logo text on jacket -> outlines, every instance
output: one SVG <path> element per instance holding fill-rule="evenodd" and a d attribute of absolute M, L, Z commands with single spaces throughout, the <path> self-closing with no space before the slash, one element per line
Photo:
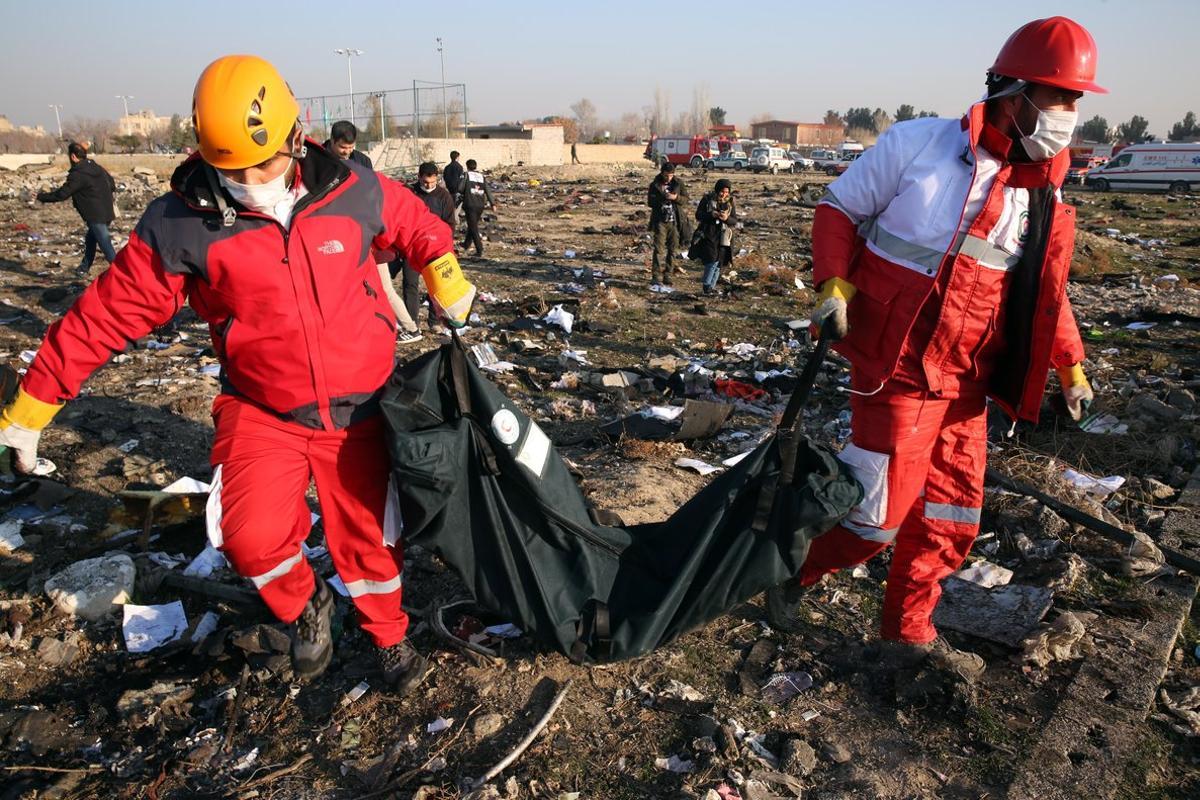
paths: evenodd
<path fill-rule="evenodd" d="M 345 249 L 343 245 L 339 240 L 334 239 L 325 241 L 318 249 L 319 252 L 325 255 L 333 255 L 345 252 Z"/>

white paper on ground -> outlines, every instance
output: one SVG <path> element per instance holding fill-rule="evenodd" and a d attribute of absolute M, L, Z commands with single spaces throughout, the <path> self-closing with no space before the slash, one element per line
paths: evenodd
<path fill-rule="evenodd" d="M 1112 476 L 1101 478 L 1096 478 L 1069 468 L 1064 470 L 1063 477 L 1070 484 L 1090 494 L 1100 497 L 1106 497 L 1121 488 L 1125 481 L 1123 476 Z"/>
<path fill-rule="evenodd" d="M 451 727 L 454 722 L 453 718 L 446 719 L 439 716 L 433 721 L 427 724 L 426 729 L 428 733 L 438 733 Z"/>
<path fill-rule="evenodd" d="M 555 305 L 542 320 L 548 324 L 559 325 L 567 334 L 571 334 L 574 318 L 574 314 L 566 310 L 560 305 Z"/>
<path fill-rule="evenodd" d="M 678 418 L 683 412 L 683 406 L 651 406 L 638 412 L 643 416 L 660 419 L 666 421 L 672 421 Z"/>
<path fill-rule="evenodd" d="M 682 457 L 673 462 L 677 466 L 686 469 L 691 469 L 704 476 L 721 471 L 721 468 L 709 464 L 703 461 L 696 459 Z"/>
<path fill-rule="evenodd" d="M 744 452 L 727 458 L 722 461 L 722 464 L 727 467 L 732 467 L 739 463 L 749 455 L 753 450 L 748 450 Z"/>
<path fill-rule="evenodd" d="M 127 650 L 132 653 L 141 653 L 153 650 L 179 638 L 186 632 L 188 625 L 183 606 L 179 600 L 167 604 L 146 606 L 127 604 L 123 605 L 123 632 Z"/>
<path fill-rule="evenodd" d="M 975 561 L 952 575 L 957 578 L 974 583 L 984 588 L 990 588 L 1007 585 L 1013 577 L 1013 571 L 985 560 Z"/>
<path fill-rule="evenodd" d="M 202 482 L 190 477 L 185 477 L 180 478 L 163 489 L 162 491 L 166 493 L 177 494 L 204 494 L 209 493 L 211 488 L 210 484 Z"/>

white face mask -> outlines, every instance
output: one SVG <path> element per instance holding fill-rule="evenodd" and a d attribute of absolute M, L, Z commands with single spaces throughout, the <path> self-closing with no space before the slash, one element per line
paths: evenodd
<path fill-rule="evenodd" d="M 261 184 L 240 184 L 218 171 L 221 182 L 237 202 L 252 210 L 269 215 L 279 221 L 282 225 L 287 226 L 298 195 L 287 183 L 287 177 L 294 163 L 294 158 L 285 170 L 276 178 Z"/>
<path fill-rule="evenodd" d="M 1078 111 L 1044 110 L 1038 107 L 1026 96 L 1021 96 L 1038 110 L 1038 116 L 1034 131 L 1026 136 L 1017 124 L 1017 131 L 1022 133 L 1021 144 L 1032 161 L 1042 161 L 1052 158 L 1068 146 L 1074 133 L 1078 116 Z"/>
<path fill-rule="evenodd" d="M 428 193 L 432 192 L 433 190 L 437 188 L 436 184 L 431 186 L 423 183 L 419 185 L 423 192 Z"/>

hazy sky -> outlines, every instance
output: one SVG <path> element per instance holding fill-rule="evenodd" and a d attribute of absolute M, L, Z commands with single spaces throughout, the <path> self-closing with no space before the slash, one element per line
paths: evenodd
<path fill-rule="evenodd" d="M 1099 44 L 1099 80 L 1112 94 L 1085 98 L 1080 118 L 1103 115 L 1112 126 L 1137 113 L 1149 119 L 1151 132 L 1160 137 L 1189 110 L 1200 112 L 1197 52 L 1200 0 L 1074 0 L 990 3 L 860 0 L 848 2 L 571 2 L 374 2 L 230 2 L 226 0 L 95 2 L 0 0 L 0 112 L 16 123 L 55 126 L 50 102 L 64 105 L 63 116 L 118 117 L 122 110 L 118 94 L 134 95 L 131 108 L 151 108 L 159 114 L 188 113 L 193 82 L 206 64 L 223 53 L 251 52 L 273 61 L 300 96 L 346 92 L 346 63 L 332 49 L 347 46 L 366 51 L 353 62 L 355 92 L 406 87 L 415 79 L 438 80 L 437 35 L 444 38 L 447 82 L 466 82 L 471 121 L 485 123 L 563 113 L 582 96 L 591 99 L 603 120 L 651 104 L 656 85 L 670 92 L 672 116 L 690 108 L 695 84 L 707 83 L 710 99 L 740 125 L 761 112 L 787 119 L 819 120 L 827 108 L 882 107 L 892 113 L 901 102 L 955 116 L 981 95 L 983 74 L 1007 36 L 1025 21 L 1053 14 L 1067 15 L 1089 27 Z"/>

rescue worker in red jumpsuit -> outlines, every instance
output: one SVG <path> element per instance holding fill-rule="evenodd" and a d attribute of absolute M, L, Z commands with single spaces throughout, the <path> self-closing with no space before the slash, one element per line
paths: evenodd
<path fill-rule="evenodd" d="M 173 175 L 170 192 L 151 202 L 114 264 L 87 289 L 63 318 L 50 327 L 14 401 L 0 412 L 0 444 L 14 449 L 18 471 L 33 471 L 40 431 L 113 352 L 170 320 L 187 301 L 209 327 L 221 367 L 222 390 L 214 402 L 213 484 L 207 510 L 209 538 L 239 574 L 253 582 L 270 611 L 290 626 L 296 675 L 310 680 L 325 670 L 332 657 L 330 589 L 314 573 L 300 548 L 312 526 L 304 494 L 315 479 L 329 553 L 377 650 L 384 679 L 402 692 L 415 687 L 425 672 L 425 659 L 405 641 L 408 620 L 401 606 L 402 551 L 388 506 L 389 466 L 378 394 L 393 369 L 396 327 L 373 257 L 377 251 L 397 250 L 422 272 L 438 310 L 452 326 L 465 323 L 475 291 L 458 270 L 451 230 L 402 185 L 327 152 L 304 136 L 294 93 L 272 65 L 255 56 L 225 56 L 205 68 L 194 89 L 193 123 L 200 148 Z"/>
<path fill-rule="evenodd" d="M 1085 92 L 1106 92 L 1094 82 L 1097 56 L 1094 38 L 1081 26 L 1068 18 L 1053 17 L 1028 23 L 1010 36 L 987 74 L 987 93 L 961 120 L 921 119 L 895 124 L 829 188 L 817 209 L 813 227 L 814 278 L 822 299 L 812 318 L 851 362 L 852 439 L 840 455 L 866 490 L 864 500 L 841 525 L 815 539 L 800 574 L 767 596 L 772 623 L 788 629 L 805 590 L 827 574 L 855 565 L 894 544 L 882 615 L 883 655 L 906 666 L 927 661 L 972 680 L 985 669 L 982 658 L 950 647 L 931 624 L 942 579 L 961 566 L 979 530 L 986 459 L 986 403 L 989 398 L 1014 419 L 1036 421 L 1050 367 L 1056 369 L 1068 410 L 1078 420 L 1093 396 L 1082 369 L 1083 347 L 1065 290 L 1073 244 L 1076 211 L 1058 194 L 1069 163 L 1068 145 L 1076 123 L 1076 103 Z"/>

